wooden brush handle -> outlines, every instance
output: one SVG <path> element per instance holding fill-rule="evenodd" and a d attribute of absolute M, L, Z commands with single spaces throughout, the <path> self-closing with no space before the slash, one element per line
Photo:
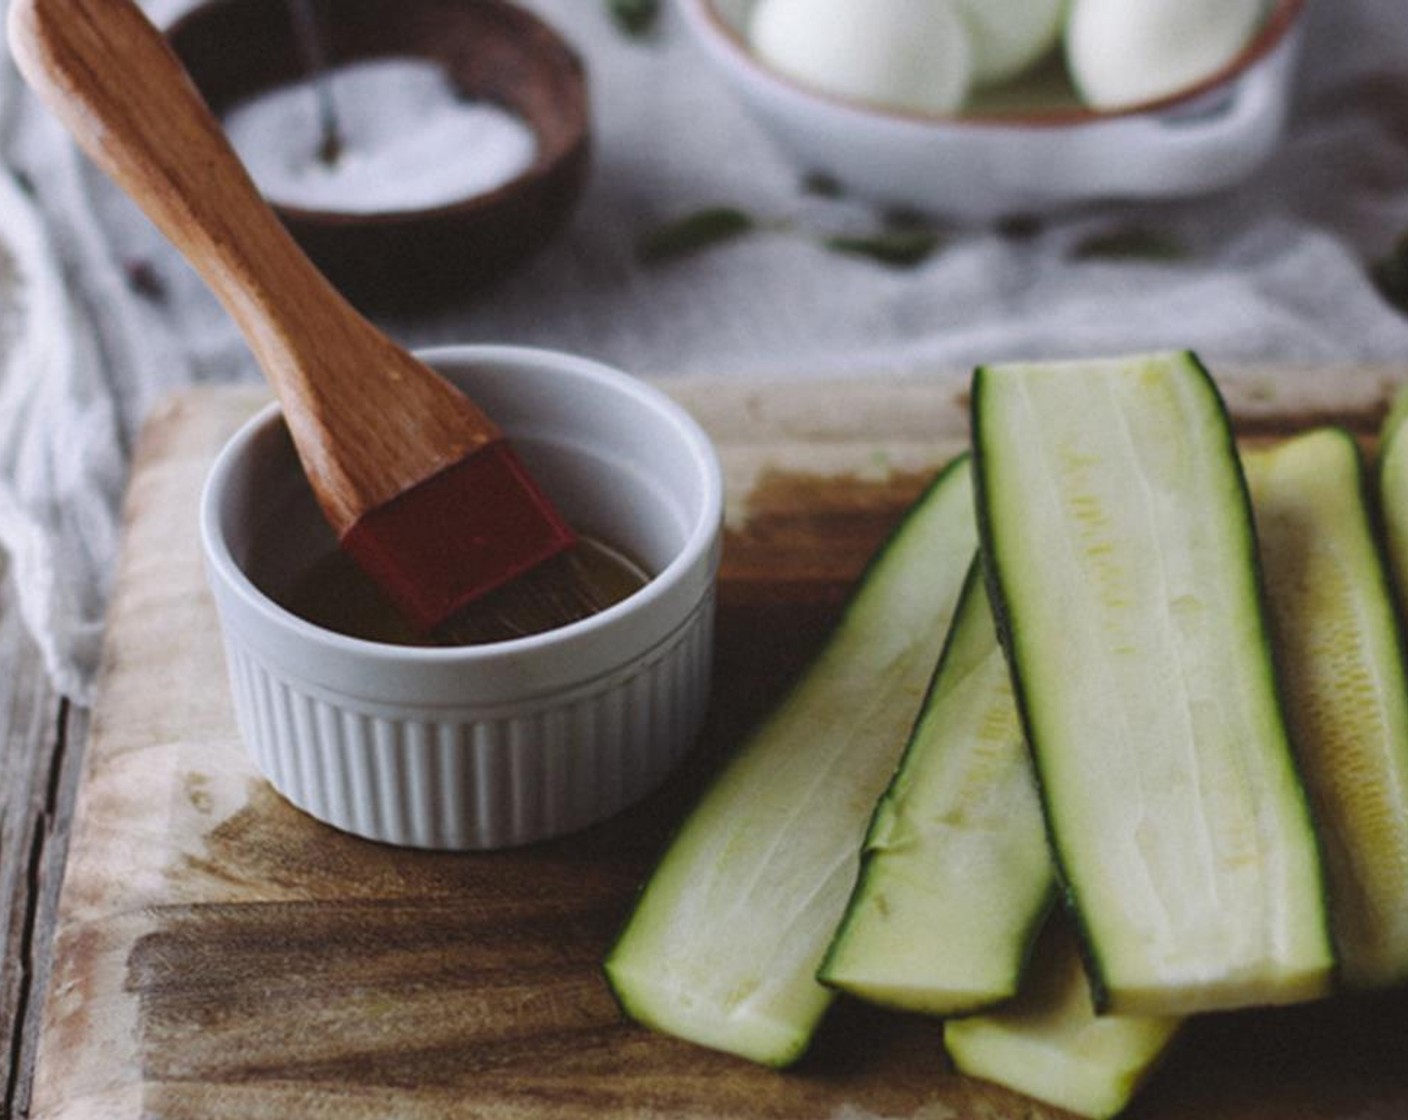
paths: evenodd
<path fill-rule="evenodd" d="M 459 392 L 372 326 L 337 293 L 305 256 L 258 192 L 167 41 L 131 0 L 12 0 L 9 16 L 10 48 L 22 72 L 97 164 L 126 190 L 200 274 L 232 315 L 278 395 L 311 482 L 337 532 L 436 469 L 457 462 L 500 434 L 490 420 Z"/>

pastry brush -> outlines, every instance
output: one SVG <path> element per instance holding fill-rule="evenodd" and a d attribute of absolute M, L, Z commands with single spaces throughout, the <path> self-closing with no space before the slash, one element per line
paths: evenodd
<path fill-rule="evenodd" d="M 313 266 L 265 202 L 166 40 L 131 0 L 13 0 L 8 18 L 11 49 L 21 71 L 93 160 L 130 195 L 195 268 L 236 322 L 275 392 L 309 482 L 340 543 L 417 629 L 447 640 L 495 640 L 574 621 L 602 607 L 576 558 L 576 535 L 527 471 L 497 425 L 453 386 L 371 324 Z"/>

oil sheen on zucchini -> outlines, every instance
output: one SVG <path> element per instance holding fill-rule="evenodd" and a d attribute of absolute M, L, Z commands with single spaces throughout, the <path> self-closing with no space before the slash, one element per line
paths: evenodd
<path fill-rule="evenodd" d="M 1324 428 L 1243 457 L 1255 512 L 1273 637 L 1291 731 L 1324 846 L 1333 933 L 1343 979 L 1352 986 L 1382 986 L 1408 979 L 1408 692 L 1402 643 L 1389 584 L 1374 534 L 1358 447 L 1346 432 Z"/>
<path fill-rule="evenodd" d="M 783 1067 L 802 1056 L 835 992 L 817 982 L 816 972 L 855 881 L 867 820 L 895 769 L 935 668 L 976 544 L 970 465 L 966 456 L 949 466 L 914 506 L 872 562 L 823 650 L 710 786 L 667 849 L 606 962 L 607 979 L 626 1013 L 652 1028 L 764 1064 Z"/>
<path fill-rule="evenodd" d="M 1031 945 L 1053 896 L 1054 876 L 1031 765 L 978 564 L 974 563 L 928 696 L 897 773 L 878 805 L 863 848 L 861 873 L 840 928 L 818 975 L 822 981 L 868 1001 L 909 1011 L 939 1015 L 969 1012 L 1015 995 Z"/>
<path fill-rule="evenodd" d="M 944 1046 L 959 1072 L 1001 1085 L 1092 1120 L 1107 1120 L 1123 1110 L 1166 1052 L 1184 1020 L 1174 1017 L 1096 1015 L 1075 937 L 1064 920 L 1056 916 L 1043 933 L 1018 997 L 1003 1008 L 981 1015 L 945 1022 Z"/>
<path fill-rule="evenodd" d="M 1312 998 L 1327 992 L 1333 966 L 1319 849 L 1279 703 L 1258 582 L 1256 546 L 1246 489 L 1222 402 L 1209 376 L 1191 353 L 1160 353 L 1102 360 L 991 366 L 974 374 L 973 408 L 978 512 L 988 577 L 1037 774 L 1057 865 L 1083 941 L 1099 1010 L 1159 1016 Z"/>

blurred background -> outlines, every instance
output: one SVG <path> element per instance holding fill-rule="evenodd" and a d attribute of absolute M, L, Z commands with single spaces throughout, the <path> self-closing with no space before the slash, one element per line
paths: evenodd
<path fill-rule="evenodd" d="M 414 346 L 487 340 L 572 350 L 647 377 L 828 379 L 918 377 L 1003 359 L 1060 357 L 1171 346 L 1196 348 L 1219 375 L 1262 364 L 1402 363 L 1408 352 L 1408 264 L 1397 258 L 1408 223 L 1408 28 L 1400 0 L 1312 0 L 1305 7 L 1279 144 L 1241 181 L 1161 201 L 1080 201 L 1052 212 L 1011 211 L 976 222 L 867 200 L 818 178 L 780 146 L 687 27 L 683 5 L 585 0 L 520 0 L 578 52 L 587 73 L 591 138 L 587 179 L 563 226 L 517 268 L 477 289 L 456 284 L 457 262 L 445 261 L 442 289 L 366 309 L 397 338 Z M 57 686 L 73 697 L 88 696 L 129 453 L 143 418 L 166 392 L 189 383 L 259 379 L 242 342 L 215 300 L 130 202 L 75 153 L 66 135 L 7 66 L 0 89 L 0 262 L 0 537 L 23 611 Z M 164 27 L 194 6 L 186 0 L 145 0 L 148 13 Z M 339 0 L 325 0 L 324 18 L 336 20 Z"/>

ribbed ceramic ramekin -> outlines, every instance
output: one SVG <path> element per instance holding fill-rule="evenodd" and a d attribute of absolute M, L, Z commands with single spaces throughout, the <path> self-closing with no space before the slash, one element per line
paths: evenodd
<path fill-rule="evenodd" d="M 420 356 L 468 392 L 505 429 L 531 470 L 581 532 L 609 542 L 640 561 L 653 577 L 622 603 L 578 623 L 527 638 L 480 646 L 423 648 L 360 640 L 313 625 L 279 605 L 284 588 L 332 545 L 276 407 L 263 411 L 234 436 L 213 465 L 202 499 L 201 530 L 209 578 L 222 628 L 240 733 L 262 774 L 293 804 L 331 825 L 370 839 L 423 848 L 484 849 L 522 844 L 570 832 L 612 815 L 653 789 L 692 744 L 704 716 L 710 683 L 715 581 L 719 556 L 722 498 L 719 466 L 710 442 L 690 417 L 664 394 L 627 375 L 577 357 L 510 347 L 466 346 L 427 351 Z"/>

